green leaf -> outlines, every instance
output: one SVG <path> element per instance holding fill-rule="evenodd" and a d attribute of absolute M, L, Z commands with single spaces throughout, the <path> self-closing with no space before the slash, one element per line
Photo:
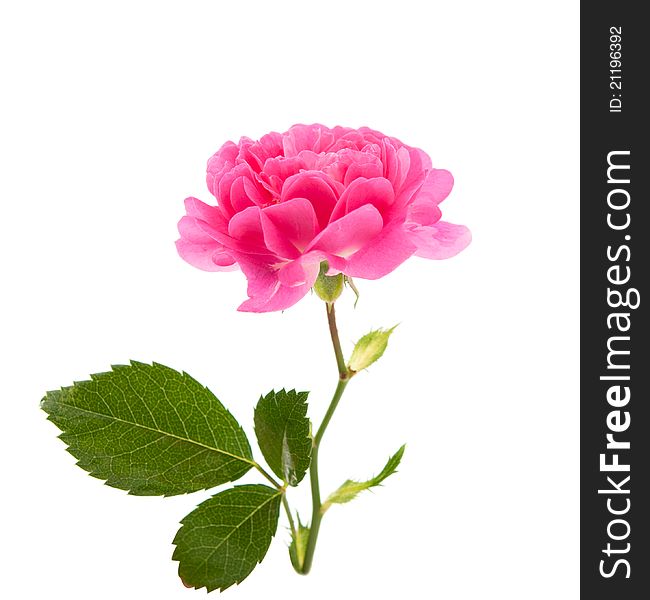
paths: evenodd
<path fill-rule="evenodd" d="M 289 554 L 292 565 L 297 572 L 302 574 L 302 570 L 310 529 L 301 523 L 298 515 L 297 517 L 298 526 L 295 535 L 292 531 L 292 541 L 289 548 Z"/>
<path fill-rule="evenodd" d="M 172 559 L 179 562 L 179 576 L 187 587 L 201 588 L 206 587 L 208 592 L 218 589 L 222 591 L 246 578 L 265 555 L 277 528 L 281 499 L 281 492 L 266 485 L 240 485 L 215 495 L 201 504 L 181 521 L 182 525 L 173 542 L 176 547 Z"/>
<path fill-rule="evenodd" d="M 374 477 L 366 481 L 361 482 L 352 480 L 348 480 L 339 487 L 336 491 L 332 493 L 322 505 L 321 512 L 323 513 L 334 503 L 345 503 L 350 501 L 363 491 L 379 485 L 392 474 L 395 473 L 400 463 L 406 446 L 402 445 L 396 453 L 390 457 L 388 461 L 380 473 Z"/>
<path fill-rule="evenodd" d="M 150 365 L 132 361 L 130 365 L 113 366 L 111 372 L 92 375 L 90 381 L 83 381 L 57 391 L 47 392 L 40 405 L 63 433 L 59 436 L 68 446 L 68 450 L 78 461 L 79 466 L 111 486 L 126 490 L 135 495 L 175 495 L 209 488 L 241 478 L 254 464 L 250 446 L 246 436 L 236 420 L 210 391 L 188 375 L 159 364 Z"/>
<path fill-rule="evenodd" d="M 308 392 L 285 391 L 284 389 L 277 392 L 273 391 L 260 398 L 255 410 L 254 421 L 258 443 L 268 465 L 277 476 L 290 485 L 295 486 L 302 480 L 310 464 L 312 445 L 309 420 L 306 415 Z"/>

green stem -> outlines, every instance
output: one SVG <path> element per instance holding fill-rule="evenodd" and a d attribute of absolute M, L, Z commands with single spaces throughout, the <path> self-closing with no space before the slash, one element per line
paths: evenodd
<path fill-rule="evenodd" d="M 337 326 L 335 312 L 334 303 L 326 303 L 326 307 L 329 329 L 334 350 L 340 379 L 347 379 L 349 374 L 342 351 Z M 321 429 L 323 428 L 321 424 Z"/>
<path fill-rule="evenodd" d="M 321 424 L 312 442 L 312 452 L 310 468 L 310 478 L 312 498 L 312 517 L 302 570 L 302 574 L 307 574 L 311 568 L 322 517 L 320 492 L 318 472 L 318 452 L 321 441 L 349 381 L 350 376 L 342 352 L 335 317 L 334 304 L 326 304 L 329 327 L 339 373 L 339 377 L 337 386 L 329 406 Z"/>
<path fill-rule="evenodd" d="M 346 379 L 340 378 L 332 399 L 320 427 L 317 432 L 313 442 L 315 447 L 318 448 L 327 427 L 337 407 L 343 393 L 350 379 L 346 376 Z M 313 458 L 312 463 L 313 465 Z"/>
<path fill-rule="evenodd" d="M 293 540 L 296 539 L 297 532 L 295 526 L 291 511 L 286 496 L 286 491 L 282 493 L 282 503 L 285 509 L 288 519 Z"/>

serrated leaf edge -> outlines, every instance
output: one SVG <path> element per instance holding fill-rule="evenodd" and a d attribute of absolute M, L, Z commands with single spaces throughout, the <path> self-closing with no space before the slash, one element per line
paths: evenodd
<path fill-rule="evenodd" d="M 221 406 L 225 412 L 233 418 L 240 428 L 239 422 L 208 387 L 201 383 L 184 370 L 179 371 L 161 363 L 152 360 L 151 364 L 130 359 L 129 364 L 110 364 L 110 370 L 90 374 L 88 379 L 76 380 L 69 386 L 63 386 L 58 389 L 47 391 L 39 404 L 39 408 L 47 414 L 47 420 L 55 424 L 52 413 L 47 409 L 48 401 L 57 404 L 57 400 L 51 398 L 84 383 L 91 383 L 104 376 L 109 376 L 113 373 L 124 368 L 145 366 L 160 367 L 173 371 L 191 380 L 213 396 Z M 81 408 L 77 406 L 67 405 L 80 412 L 114 420 L 123 423 L 145 430 L 150 431 L 209 450 L 248 464 L 252 467 L 259 467 L 255 459 L 249 459 L 181 436 L 119 418 L 111 414 L 100 413 Z M 63 431 L 56 437 L 65 445 L 65 449 L 76 459 L 79 458 L 72 453 L 70 445 L 63 438 L 67 432 Z M 112 487 L 109 479 L 96 475 L 94 471 L 89 471 L 84 468 L 89 475 L 98 479 Z M 133 492 L 124 488 L 115 488 L 125 491 L 129 494 Z M 162 497 L 169 497 L 176 494 L 163 494 Z M 77 460 L 76 465 L 80 465 L 81 460 Z"/>
<path fill-rule="evenodd" d="M 250 573 L 243 578 L 236 580 L 228 586 L 222 587 L 217 586 L 213 587 L 206 585 L 195 586 L 186 582 L 179 576 L 184 586 L 193 589 L 199 590 L 205 588 L 207 592 L 211 592 L 218 588 L 221 593 L 233 585 L 239 585 L 242 581 L 248 577 Z M 244 523 L 254 516 L 255 514 L 270 502 L 281 496 L 283 492 L 279 490 L 274 490 L 271 487 L 264 485 L 267 489 L 273 490 L 275 493 L 252 511 L 245 519 L 241 521 L 240 525 Z M 181 561 L 179 558 L 176 558 L 176 551 L 179 547 L 176 543 L 176 538 L 185 525 L 185 521 L 191 513 L 189 513 L 179 522 L 181 526 L 172 543 L 176 547 L 172 555 L 172 560 L 179 563 L 179 570 Z M 233 529 L 233 531 L 226 536 L 212 551 L 216 551 L 224 542 L 228 540 L 233 533 L 238 530 Z M 263 556 L 254 564 L 257 565 L 266 557 L 266 551 Z M 271 535 L 271 539 L 273 539 L 277 532 L 277 526 L 276 529 Z M 235 489 L 238 487 L 243 487 L 248 484 L 245 484 L 241 486 L 236 486 L 227 489 Z M 215 494 L 208 499 L 208 500 L 218 495 L 219 494 Z M 195 507 L 195 509 L 199 507 L 203 503 L 201 503 Z M 220 494 L 228 490 L 224 490 Z"/>
<path fill-rule="evenodd" d="M 261 396 L 254 410 L 254 430 L 260 449 L 264 456 L 264 451 L 260 444 L 257 426 L 255 423 L 255 415 L 260 402 L 267 399 L 271 394 L 275 398 L 278 394 L 283 393 L 287 395 L 293 392 L 299 401 L 292 407 L 290 415 L 291 417 L 295 410 L 303 404 L 305 407 L 305 414 L 299 415 L 306 419 L 309 425 L 309 430 L 308 435 L 305 439 L 310 439 L 312 424 L 306 413 L 308 407 L 307 400 L 309 396 L 309 392 L 294 389 L 288 390 L 282 388 L 279 390 L 272 390 L 266 394 Z M 288 448 L 287 439 L 287 431 L 285 426 L 283 434 L 281 458 L 282 474 L 278 473 L 270 464 L 268 465 L 272 472 L 282 479 L 283 483 L 293 487 L 297 486 L 304 478 L 309 468 L 308 466 L 300 479 L 290 477 L 289 471 L 296 468 L 292 463 L 291 454 Z M 310 445 L 308 459 L 311 464 L 312 448 Z"/>

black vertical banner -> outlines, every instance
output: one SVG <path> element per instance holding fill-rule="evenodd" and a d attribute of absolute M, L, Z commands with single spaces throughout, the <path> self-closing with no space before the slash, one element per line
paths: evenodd
<path fill-rule="evenodd" d="M 650 397 L 648 383 L 650 372 L 650 348 L 647 316 L 649 304 L 648 283 L 650 276 L 650 220 L 647 207 L 650 201 L 649 79 L 650 39 L 643 3 L 623 0 L 608 2 L 581 2 L 581 452 L 581 597 L 587 599 L 643 600 L 650 598 Z"/>

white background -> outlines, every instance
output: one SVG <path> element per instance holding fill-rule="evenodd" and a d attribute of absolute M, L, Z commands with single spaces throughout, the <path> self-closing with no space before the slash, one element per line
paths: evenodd
<path fill-rule="evenodd" d="M 205 160 L 226 140 L 284 130 L 294 122 L 368 125 L 428 151 L 436 166 L 452 170 L 457 184 L 443 207 L 444 219 L 469 225 L 474 243 L 457 258 L 440 262 L 412 259 L 380 282 L 358 281 L 363 297 L 354 311 L 350 294 L 338 301 L 344 349 L 372 327 L 400 324 L 382 361 L 353 381 L 321 447 L 322 484 L 325 494 L 348 477 L 364 478 L 379 470 L 390 453 L 408 442 L 402 468 L 384 487 L 326 514 L 312 575 L 294 575 L 285 550 L 288 536 L 283 522 L 263 564 L 227 597 L 253 599 L 270 590 L 271 597 L 328 599 L 334 597 L 560 600 L 578 598 L 578 2 L 542 2 L 217 2 L 12 2 L 0 9 L 2 245 L 2 525 L 0 595 L 6 598 L 195 598 L 205 594 L 183 589 L 170 556 L 178 521 L 209 493 L 165 499 L 129 497 L 78 470 L 38 405 L 43 393 L 130 359 L 153 360 L 185 370 L 210 387 L 233 412 L 253 439 L 251 411 L 260 393 L 284 386 L 312 390 L 310 415 L 318 423 L 337 379 L 322 307 L 313 295 L 283 314 L 240 314 L 234 309 L 246 296 L 241 273 L 203 273 L 180 261 L 173 245 L 185 195 L 211 200 L 204 184 Z M 303 489 L 289 497 L 307 520 L 309 500 Z"/>

